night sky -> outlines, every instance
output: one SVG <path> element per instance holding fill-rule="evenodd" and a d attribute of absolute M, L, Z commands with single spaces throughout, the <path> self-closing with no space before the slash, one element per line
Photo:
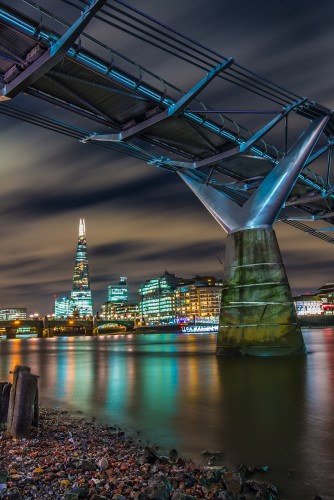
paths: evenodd
<path fill-rule="evenodd" d="M 223 269 L 216 254 L 223 260 L 226 234 L 180 179 L 172 173 L 93 145 L 84 145 L 70 138 L 0 115 L 1 142 L 0 183 L 0 209 L 1 233 L 0 270 L 1 276 L 0 307 L 28 307 L 28 313 L 53 313 L 54 294 L 59 297 L 70 292 L 76 249 L 79 219 L 85 217 L 94 311 L 106 300 L 108 284 L 118 281 L 119 276 L 127 276 L 133 299 L 142 280 L 162 274 L 166 270 L 179 276 L 190 277 L 196 274 L 222 276 Z M 330 0 L 253 1 L 211 0 L 128 1 L 130 4 L 226 56 L 233 56 L 237 62 L 301 95 L 306 96 L 334 109 L 334 2 Z M 334 281 L 333 246 L 278 222 L 275 226 L 293 293 L 316 289 L 325 282 Z M 185 90 L 191 87 L 204 74 L 167 54 L 147 46 L 130 36 L 126 37 L 106 25 L 99 35 L 106 43 Z M 226 91 L 221 80 L 206 91 L 204 100 L 216 108 L 253 107 L 256 102 Z M 62 111 L 23 95 L 13 99 L 13 104 L 51 116 L 62 117 Z M 66 15 L 61 0 L 40 1 L 41 5 L 56 10 L 59 16 Z M 94 125 L 83 120 L 82 127 L 94 130 Z M 259 107 L 272 109 L 272 104 L 268 102 Z M 96 35 L 96 26 L 93 22 L 89 29 Z M 247 126 L 253 127 L 248 118 Z"/>

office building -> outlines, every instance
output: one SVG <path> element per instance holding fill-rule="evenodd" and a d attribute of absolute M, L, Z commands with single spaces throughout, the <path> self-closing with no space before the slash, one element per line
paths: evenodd
<path fill-rule="evenodd" d="M 55 300 L 55 317 L 58 318 L 67 318 L 73 315 L 73 312 L 74 304 L 72 299 L 66 296 Z"/>
<path fill-rule="evenodd" d="M 175 322 L 176 313 L 175 300 L 175 290 L 181 278 L 177 278 L 175 274 L 171 274 L 166 271 L 162 276 L 145 281 L 141 286 L 139 290 L 139 305 L 140 319 L 142 324 L 147 325 L 167 324 Z"/>
<path fill-rule="evenodd" d="M 134 321 L 138 319 L 139 313 L 139 309 L 138 304 L 132 303 L 126 302 L 128 303 L 118 303 L 109 301 L 101 305 L 101 318 L 105 320 L 125 320 Z"/>
<path fill-rule="evenodd" d="M 124 303 L 128 302 L 129 298 L 129 288 L 127 284 L 127 277 L 120 277 L 118 284 L 114 285 L 112 285 L 112 284 L 108 286 L 108 302 L 119 303 Z"/>
<path fill-rule="evenodd" d="M 219 315 L 221 303 L 222 287 L 222 282 L 218 282 L 215 277 L 201 276 L 195 276 L 194 278 L 181 281 L 175 291 L 176 305 L 176 315 L 178 323 L 205 323 L 214 324 L 219 322 Z"/>
<path fill-rule="evenodd" d="M 13 320 L 18 319 L 23 320 L 27 319 L 27 309 L 25 308 L 21 308 L 11 307 L 9 308 L 4 308 L 0 309 L 0 320 Z"/>

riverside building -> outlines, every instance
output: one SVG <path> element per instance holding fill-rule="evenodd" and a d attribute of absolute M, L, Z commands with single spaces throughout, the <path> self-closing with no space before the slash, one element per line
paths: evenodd
<path fill-rule="evenodd" d="M 108 287 L 108 302 L 117 303 L 124 303 L 128 302 L 129 298 L 129 288 L 127 284 L 127 277 L 120 277 L 118 284 L 114 285 L 110 284 Z"/>
<path fill-rule="evenodd" d="M 0 309 L 0 320 L 6 320 L 4 321 L 10 320 L 14 320 L 16 319 L 23 320 L 27 319 L 27 310 L 26 308 L 22 308 L 10 307 L 11 308 L 6 308 Z"/>
<path fill-rule="evenodd" d="M 138 304 L 129 301 L 129 287 L 127 283 L 127 277 L 122 276 L 119 280 L 118 284 L 115 285 L 111 284 L 108 287 L 108 301 L 101 305 L 101 317 L 105 320 L 128 320 L 135 321 L 138 317 Z"/>
<path fill-rule="evenodd" d="M 326 307 L 326 303 L 317 295 L 301 295 L 294 298 L 294 302 L 296 310 L 298 316 L 319 315 L 324 314 Z"/>
<path fill-rule="evenodd" d="M 101 305 L 101 315 L 102 319 L 107 320 L 132 320 L 135 322 L 138 317 L 139 313 L 139 309 L 138 304 L 132 303 L 117 303 L 109 301 Z"/>
<path fill-rule="evenodd" d="M 218 282 L 215 277 L 199 276 L 195 276 L 194 278 L 180 282 L 175 292 L 176 300 L 177 323 L 199 323 L 218 324 L 222 292 L 222 282 Z"/>
<path fill-rule="evenodd" d="M 317 290 L 316 294 L 306 294 L 294 297 L 294 302 L 297 313 L 297 315 L 301 316 L 316 315 L 334 315 L 334 283 L 326 283 Z"/>
<path fill-rule="evenodd" d="M 55 300 L 55 317 L 58 318 L 67 318 L 73 315 L 74 303 L 72 299 L 67 296 Z"/>
<path fill-rule="evenodd" d="M 175 291 L 177 286 L 181 279 L 166 271 L 162 276 L 145 281 L 139 289 L 139 302 L 140 320 L 143 325 L 154 325 L 167 324 L 175 322 L 176 314 L 176 306 Z"/>
<path fill-rule="evenodd" d="M 218 324 L 222 290 L 222 283 L 217 281 L 215 277 L 201 276 L 196 276 L 190 279 L 179 278 L 172 274 L 165 272 L 165 275 L 145 281 L 141 286 L 139 290 L 139 317 L 143 325 L 158 325 L 177 323 L 191 323 Z"/>

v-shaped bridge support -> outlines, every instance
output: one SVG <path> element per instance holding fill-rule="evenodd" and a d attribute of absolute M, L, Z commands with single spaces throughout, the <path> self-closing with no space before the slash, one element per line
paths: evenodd
<path fill-rule="evenodd" d="M 217 355 L 254 355 L 275 356 L 301 354 L 306 352 L 288 281 L 275 234 L 272 226 L 323 130 L 328 120 L 326 116 L 313 121 L 282 160 L 270 172 L 256 191 L 243 206 L 239 206 L 224 193 L 196 179 L 193 169 L 184 169 L 179 174 L 228 234 L 225 256 L 224 280 L 217 347 Z"/>

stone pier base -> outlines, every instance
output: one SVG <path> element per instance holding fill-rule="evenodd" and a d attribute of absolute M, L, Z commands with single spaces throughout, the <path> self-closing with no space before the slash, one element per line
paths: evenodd
<path fill-rule="evenodd" d="M 232 233 L 228 236 L 225 257 L 225 283 L 223 289 L 216 354 L 226 356 L 284 356 L 305 354 L 305 347 L 284 266 L 274 230 L 270 228 L 249 229 Z"/>

